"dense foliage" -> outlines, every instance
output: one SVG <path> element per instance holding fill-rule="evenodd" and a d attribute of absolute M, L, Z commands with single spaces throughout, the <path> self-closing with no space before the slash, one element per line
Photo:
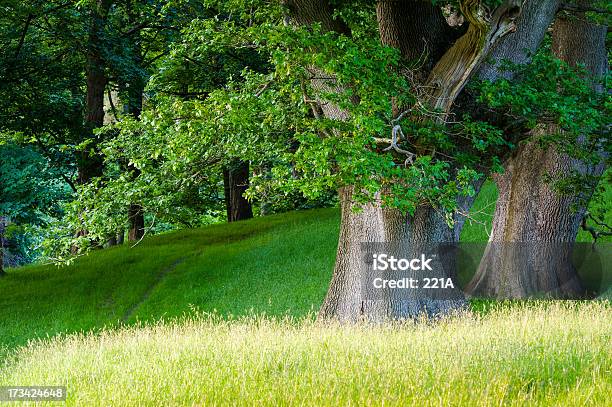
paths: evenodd
<path fill-rule="evenodd" d="M 3 211 L 19 223 L 36 224 L 21 213 L 14 215 L 6 208 L 20 207 L 26 214 L 36 207 L 62 218 L 47 229 L 46 255 L 59 260 L 101 245 L 125 229 L 130 221 L 127 208 L 136 202 L 146 214 L 147 230 L 196 226 L 224 219 L 223 170 L 237 161 L 250 163 L 251 177 L 247 195 L 260 214 L 289 209 L 334 204 L 336 189 L 351 185 L 356 202 L 368 202 L 381 197 L 385 205 L 410 213 L 425 203 L 446 214 L 451 225 L 459 197 L 475 195 L 479 180 L 502 170 L 502 163 L 519 143 L 533 137 L 534 129 L 549 126 L 539 137 L 543 147 L 552 145 L 570 158 L 591 166 L 609 159 L 609 82 L 605 80 L 596 88 L 584 70 L 570 69 L 543 47 L 527 66 L 507 66 L 514 79 L 491 82 L 473 81 L 468 91 L 475 95 L 475 107 L 459 107 L 449 114 L 430 109 L 418 84 L 409 79 L 415 64 L 402 58 L 398 50 L 380 45 L 374 8 L 370 2 L 338 2 L 337 17 L 348 23 L 351 35 L 327 31 L 319 24 L 296 26 L 287 22 L 287 9 L 279 2 L 257 1 L 174 0 L 170 1 L 131 1 L 111 5 L 95 38 L 90 30 L 100 3 L 8 2 L 0 22 L 3 47 L 0 90 L 1 132 L 12 145 L 20 145 L 34 155 L 28 169 L 44 159 L 44 174 L 52 174 L 53 183 L 39 182 L 26 189 L 34 191 L 30 200 L 4 195 Z M 105 126 L 88 133 L 85 121 L 87 60 L 93 49 L 100 51 L 106 80 Z M 586 201 L 600 178 L 582 170 L 553 181 L 561 193 L 583 194 Z M 104 160 L 102 174 L 81 186 L 76 184 L 74 171 L 84 150 Z M 3 190 L 14 189 L 9 178 Z M 39 195 L 48 201 L 33 204 Z M 100 40 L 92 49 L 92 37 Z"/>

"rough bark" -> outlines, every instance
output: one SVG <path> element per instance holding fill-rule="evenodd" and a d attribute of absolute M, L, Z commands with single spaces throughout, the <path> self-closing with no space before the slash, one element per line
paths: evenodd
<path fill-rule="evenodd" d="M 503 76 L 509 78 L 509 73 L 498 70 L 498 66 L 501 61 L 506 60 L 516 64 L 523 64 L 529 62 L 529 56 L 539 48 L 549 27 L 553 21 L 559 5 L 559 0 L 526 0 L 521 7 L 520 13 L 514 23 L 515 27 L 506 35 L 498 40 L 478 69 L 476 75 L 481 79 L 494 81 Z M 469 213 L 475 197 L 465 197 L 459 203 L 460 212 L 455 217 L 455 229 L 457 242 L 459 239 L 461 230 L 466 220 L 465 214 Z M 475 190 L 479 192 L 483 180 L 474 185 Z M 467 104 L 473 104 L 472 99 Z"/>
<path fill-rule="evenodd" d="M 553 28 L 553 36 L 552 49 L 556 56 L 567 63 L 571 66 L 584 65 L 588 72 L 594 76 L 599 78 L 605 75 L 608 70 L 608 64 L 606 44 L 606 40 L 607 26 L 602 25 L 598 25 L 591 21 L 582 13 L 569 15 L 561 14 L 555 21 Z M 593 1 L 578 1 L 578 5 L 589 5 Z"/>
<path fill-rule="evenodd" d="M 345 34 L 350 34 L 350 28 L 340 19 L 333 18 L 334 10 L 327 0 L 284 0 L 283 3 L 288 7 L 288 14 L 293 24 L 300 25 L 309 25 L 315 23 L 320 23 L 322 28 L 327 31 L 332 31 Z"/>
<path fill-rule="evenodd" d="M 559 0 L 528 0 L 523 4 L 521 12 L 516 21 L 516 29 L 511 33 L 501 39 L 491 51 L 488 58 L 482 65 L 479 70 L 478 75 L 481 79 L 485 79 L 493 81 L 503 75 L 508 75 L 498 70 L 498 66 L 501 61 L 506 60 L 516 64 L 524 64 L 529 62 L 529 55 L 537 50 L 542 42 L 547 30 L 552 23 L 558 10 Z"/>
<path fill-rule="evenodd" d="M 352 187 L 344 187 L 339 192 L 341 207 L 341 226 L 335 266 L 333 275 L 327 295 L 319 312 L 319 319 L 334 319 L 344 322 L 355 322 L 361 320 L 379 322 L 389 319 L 400 319 L 424 315 L 439 315 L 460 307 L 464 304 L 463 297 L 459 291 L 453 291 L 450 296 L 446 291 L 442 298 L 438 298 L 434 295 L 424 297 L 421 290 L 389 290 L 384 298 L 373 296 L 364 285 L 366 281 L 367 256 L 364 252 L 363 244 L 393 242 L 400 245 L 399 251 L 407 257 L 417 256 L 422 252 L 442 242 L 452 242 L 453 233 L 446 223 L 444 217 L 430 207 L 419 207 L 413 217 L 397 210 L 382 207 L 380 201 L 357 207 L 352 201 Z M 445 271 L 444 276 L 453 277 L 451 272 Z"/>
<path fill-rule="evenodd" d="M 249 167 L 249 163 L 240 161 L 229 167 L 223 170 L 224 186 L 224 192 L 227 217 L 228 222 L 238 221 L 253 218 L 252 205 L 244 196 L 245 191 L 248 189 L 250 172 Z"/>
<path fill-rule="evenodd" d="M 602 165 L 590 168 L 557 152 L 554 146 L 544 150 L 533 140 L 521 146 L 505 165 L 505 173 L 494 176 L 500 193 L 495 211 L 490 241 L 477 272 L 467 289 L 473 295 L 488 296 L 502 298 L 522 298 L 535 295 L 544 295 L 558 297 L 579 297 L 584 293 L 570 258 L 578 229 L 585 209 L 573 210 L 578 197 L 558 195 L 545 180 L 546 173 L 559 178 L 574 168 L 597 175 L 603 170 Z M 578 18 L 560 16 L 555 22 L 553 28 L 553 52 L 571 65 L 582 64 L 595 76 L 602 76 L 607 70 L 607 56 L 605 45 L 606 27 L 595 25 L 582 16 Z M 534 133 L 534 137 L 557 129 L 541 127 Z"/>
<path fill-rule="evenodd" d="M 455 37 L 455 33 L 460 31 L 449 26 L 439 6 L 435 6 L 429 1 L 418 1 L 389 0 L 377 2 L 377 18 L 380 37 L 383 44 L 399 49 L 404 58 L 413 63 L 413 68 L 418 72 L 428 73 L 439 59 Z"/>
<path fill-rule="evenodd" d="M 552 148 L 544 150 L 533 141 L 519 147 L 515 155 L 505 164 L 505 173 L 493 176 L 499 191 L 499 195 L 494 215 L 490 240 L 475 276 L 466 289 L 472 295 L 502 298 L 523 298 L 538 294 L 575 297 L 582 293 L 582 287 L 571 265 L 571 243 L 577 233 L 582 213 L 572 213 L 570 209 L 574 199 L 558 195 L 542 178 L 547 173 L 557 174 L 570 170 L 569 160 L 564 159 Z"/>

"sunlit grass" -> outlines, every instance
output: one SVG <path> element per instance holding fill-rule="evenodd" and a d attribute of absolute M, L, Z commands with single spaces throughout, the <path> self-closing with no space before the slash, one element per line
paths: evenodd
<path fill-rule="evenodd" d="M 11 270 L 0 282 L 0 385 L 68 385 L 70 405 L 175 405 L 264 404 L 347 405 L 607 405 L 612 390 L 610 345 L 612 338 L 610 303 L 512 302 L 471 301 L 471 314 L 443 321 L 389 327 L 355 326 L 320 326 L 308 315 L 320 305 L 331 277 L 338 234 L 338 209 L 324 209 L 284 214 L 147 238 L 134 250 L 126 246 L 95 252 L 65 268 L 34 266 Z M 471 224 L 464 231 L 464 241 L 486 241 L 483 225 Z M 485 208 L 496 192 L 491 184 L 477 199 L 476 208 Z M 51 337 L 22 347 L 29 339 Z M 216 310 L 215 318 L 200 313 Z"/>
<path fill-rule="evenodd" d="M 497 308 L 485 314 L 467 314 L 440 321 L 409 323 L 402 326 L 342 326 L 318 324 L 311 319 L 284 320 L 255 317 L 231 321 L 211 316 L 190 317 L 178 322 L 108 331 L 93 335 L 79 335 L 35 343 L 14 353 L 9 363 L 0 373 L 0 384 L 45 384 L 68 385 L 69 405 L 348 405 L 587 405 L 602 406 L 608 403 L 612 385 L 612 359 L 610 353 L 612 334 L 612 316 L 608 303 L 548 303 L 544 305 L 533 303 Z"/>

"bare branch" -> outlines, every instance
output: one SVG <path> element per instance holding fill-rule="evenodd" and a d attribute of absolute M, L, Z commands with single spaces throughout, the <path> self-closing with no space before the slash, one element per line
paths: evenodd
<path fill-rule="evenodd" d="M 612 227 L 604 223 L 597 220 L 587 211 L 584 216 L 581 223 L 581 228 L 585 231 L 589 232 L 594 239 L 593 244 L 595 244 L 598 238 L 604 236 L 612 236 Z M 599 230 L 594 227 L 588 225 L 587 222 L 589 219 L 597 225 L 608 229 L 608 231 L 603 230 Z"/>
<path fill-rule="evenodd" d="M 401 135 L 401 137 L 405 138 L 400 125 L 395 125 L 392 130 L 392 137 L 390 145 L 386 148 L 381 151 L 385 152 L 393 150 L 401 154 L 407 155 L 407 157 L 404 163 L 405 167 L 409 164 L 413 164 L 416 154 L 401 148 L 397 144 Z"/>
<path fill-rule="evenodd" d="M 153 218 L 151 224 L 148 228 L 146 228 L 141 238 L 135 243 L 130 247 L 132 248 L 136 247 L 144 238 L 147 234 L 154 226 L 156 219 L 157 214 L 156 212 L 153 216 Z"/>

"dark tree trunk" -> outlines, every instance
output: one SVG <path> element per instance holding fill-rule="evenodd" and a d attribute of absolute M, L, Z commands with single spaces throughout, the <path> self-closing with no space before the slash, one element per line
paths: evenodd
<path fill-rule="evenodd" d="M 105 62 L 102 55 L 102 35 L 104 28 L 106 16 L 110 8 L 111 0 L 98 0 L 93 6 L 89 34 L 86 59 L 86 115 L 85 119 L 86 129 L 90 133 L 89 138 L 94 138 L 93 131 L 104 124 L 104 98 L 107 81 L 105 70 Z M 77 162 L 78 168 L 78 183 L 82 185 L 90 182 L 95 177 L 103 175 L 103 159 L 96 151 L 95 143 L 80 152 Z"/>
<path fill-rule="evenodd" d="M 494 176 L 499 192 L 490 240 L 476 275 L 467 288 L 470 294 L 502 298 L 522 298 L 535 295 L 544 295 L 558 297 L 580 297 L 584 291 L 571 261 L 573 245 L 585 208 L 573 209 L 578 197 L 558 195 L 545 180 L 546 173 L 558 178 L 574 169 L 600 175 L 603 167 L 587 168 L 582 164 L 558 153 L 554 147 L 544 150 L 537 145 L 537 140 L 521 145 L 505 166 L 505 173 Z M 553 26 L 553 52 L 571 65 L 582 64 L 595 76 L 602 76 L 607 70 L 607 56 L 605 44 L 606 27 L 594 25 L 583 15 L 568 18 L 558 17 Z M 555 130 L 542 127 L 533 132 L 535 137 Z"/>
<path fill-rule="evenodd" d="M 77 152 L 77 184 L 82 185 L 90 183 L 92 179 L 103 175 L 103 157 L 99 154 L 95 140 L 94 130 L 104 125 L 104 98 L 107 81 L 105 70 L 105 63 L 102 51 L 102 36 L 105 24 L 105 20 L 111 5 L 111 0 L 97 0 L 92 6 L 92 11 L 88 37 L 86 61 L 86 102 L 85 129 L 88 133 L 87 138 L 94 141 L 81 151 Z M 77 230 L 76 237 L 88 235 L 88 230 Z M 73 246 L 71 250 L 74 254 L 78 252 L 78 247 Z"/>
<path fill-rule="evenodd" d="M 132 81 L 128 85 L 127 92 L 128 98 L 126 107 L 127 113 L 135 119 L 139 120 L 142 112 L 145 83 L 145 79 L 141 75 L 136 75 Z M 129 223 L 128 236 L 128 241 L 138 241 L 143 237 L 145 232 L 144 219 L 144 209 L 140 203 L 132 202 L 128 210 L 128 219 Z M 133 40 L 133 44 L 134 64 L 137 68 L 142 69 L 143 61 L 142 52 L 140 44 L 140 36 L 134 33 Z M 132 179 L 136 179 L 140 174 L 140 170 L 132 165 L 129 165 L 127 170 L 131 172 Z M 132 18 L 132 24 L 136 23 Z"/>
<path fill-rule="evenodd" d="M 138 203 L 132 203 L 128 210 L 128 218 L 129 222 L 128 239 L 130 241 L 139 241 L 144 235 L 145 230 L 144 223 L 144 211 L 142 206 Z M 128 113 L 139 120 L 142 109 L 142 103 L 144 91 L 144 84 L 141 80 L 137 80 L 130 84 L 129 90 Z M 140 170 L 133 166 L 128 166 L 128 169 L 131 173 L 134 179 L 140 175 Z"/>
<path fill-rule="evenodd" d="M 228 223 L 252 218 L 253 216 L 252 207 L 250 203 L 244 196 L 245 191 L 248 189 L 250 172 L 248 162 L 240 161 L 223 170 L 224 188 L 224 193 Z"/>
<path fill-rule="evenodd" d="M 144 235 L 145 226 L 144 223 L 144 218 L 142 212 L 142 206 L 135 204 L 131 204 L 128 210 L 128 215 L 130 226 L 128 233 L 128 241 L 137 241 L 141 239 Z"/>
<path fill-rule="evenodd" d="M 90 138 L 94 138 L 93 131 L 103 125 L 104 117 L 104 93 L 107 82 L 99 55 L 94 55 L 92 50 L 92 54 L 88 55 L 86 110 L 87 108 L 86 125 L 87 132 L 90 132 Z M 97 147 L 93 144 L 79 152 L 77 163 L 78 167 L 78 174 L 77 183 L 81 185 L 89 183 L 93 178 L 102 176 L 103 172 L 103 158 L 95 151 Z"/>
<path fill-rule="evenodd" d="M 144 235 L 145 230 L 144 219 L 144 212 L 142 206 L 139 204 L 131 204 L 128 210 L 128 218 L 129 222 L 128 239 L 130 241 L 137 241 L 141 239 Z"/>

